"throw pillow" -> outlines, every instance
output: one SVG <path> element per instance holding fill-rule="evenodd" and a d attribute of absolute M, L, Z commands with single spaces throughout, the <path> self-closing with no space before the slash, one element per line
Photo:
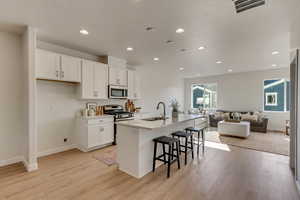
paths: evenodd
<path fill-rule="evenodd" d="M 264 116 L 262 112 L 258 111 L 256 111 L 255 113 L 254 111 L 254 115 L 258 116 L 257 117 L 258 122 L 259 121 L 263 121 L 262 120 Z"/>
<path fill-rule="evenodd" d="M 248 121 L 257 121 L 258 119 L 257 115 L 244 114 L 241 116 L 241 120 Z"/>
<path fill-rule="evenodd" d="M 217 112 L 214 114 L 215 118 L 222 118 L 223 117 L 223 113 L 219 112 Z"/>
<path fill-rule="evenodd" d="M 223 119 L 226 120 L 230 119 L 230 113 L 223 113 Z"/>

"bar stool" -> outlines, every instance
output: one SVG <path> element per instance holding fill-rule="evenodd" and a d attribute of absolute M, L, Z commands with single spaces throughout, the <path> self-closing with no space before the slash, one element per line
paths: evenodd
<path fill-rule="evenodd" d="M 181 131 L 177 131 L 177 132 L 172 133 L 173 138 L 177 137 L 179 140 L 179 152 L 181 152 L 185 153 L 185 166 L 187 163 L 187 156 L 188 150 L 189 148 L 192 154 L 192 159 L 194 159 L 194 155 L 193 140 L 193 133 Z M 180 138 L 184 138 L 185 140 L 185 144 L 183 145 L 180 144 Z M 184 150 L 181 150 L 181 147 L 184 147 Z M 191 146 L 188 146 L 188 144 L 191 144 Z M 187 141 L 190 139 L 190 142 Z"/>
<path fill-rule="evenodd" d="M 185 129 L 187 131 L 185 132 L 192 133 L 198 133 L 198 138 L 197 136 L 198 141 L 196 145 L 197 145 L 197 155 L 199 155 L 199 148 L 201 144 L 202 146 L 202 154 L 204 154 L 205 150 L 205 135 L 204 133 L 205 127 L 201 128 L 189 127 Z M 202 140 L 200 145 L 200 134 L 201 132 L 201 136 Z"/>
<path fill-rule="evenodd" d="M 180 145 L 179 140 L 174 138 L 165 136 L 163 136 L 153 139 L 154 145 L 153 164 L 153 170 L 151 171 L 155 172 L 156 160 L 158 160 L 164 162 L 164 164 L 168 164 L 168 168 L 167 175 L 168 179 L 170 176 L 170 166 L 176 161 L 177 161 L 178 167 L 178 169 L 180 169 L 180 165 L 179 152 Z M 157 152 L 157 145 L 158 143 L 162 144 L 163 152 L 163 154 L 158 156 L 156 156 Z M 166 152 L 165 145 L 168 145 L 168 152 Z M 176 153 L 174 156 L 174 150 Z M 166 159 L 166 156 L 168 156 L 168 159 Z M 175 156 L 175 159 L 173 159 L 174 157 Z M 176 146 L 175 148 L 173 147 Z"/>

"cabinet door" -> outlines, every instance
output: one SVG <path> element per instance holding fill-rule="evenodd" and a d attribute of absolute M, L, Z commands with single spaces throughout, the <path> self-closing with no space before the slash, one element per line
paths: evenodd
<path fill-rule="evenodd" d="M 139 76 L 137 72 L 135 72 L 134 81 L 134 86 L 135 90 L 134 88 L 134 93 L 133 95 L 135 99 L 139 99 L 141 98 L 140 91 L 140 85 L 141 81 Z"/>
<path fill-rule="evenodd" d="M 97 125 L 98 126 L 94 125 L 96 126 L 88 126 L 88 148 L 92 148 L 103 144 L 104 139 L 105 141 L 104 134 L 104 130 L 105 130 L 103 126 Z"/>
<path fill-rule="evenodd" d="M 128 86 L 128 70 L 126 69 L 120 69 L 118 75 L 119 75 L 118 79 L 119 77 L 119 85 L 124 86 Z"/>
<path fill-rule="evenodd" d="M 130 99 L 134 99 L 135 87 L 135 72 L 131 70 L 128 70 L 128 98 Z"/>
<path fill-rule="evenodd" d="M 93 94 L 95 98 L 103 99 L 107 99 L 108 97 L 108 69 L 107 65 L 100 63 L 96 63 L 95 61 L 94 66 L 94 78 L 93 76 L 94 82 L 94 89 Z"/>
<path fill-rule="evenodd" d="M 109 84 L 112 85 L 119 85 L 119 83 L 117 83 L 121 80 L 117 80 L 120 78 L 118 78 L 119 76 L 117 68 L 109 67 Z"/>
<path fill-rule="evenodd" d="M 36 52 L 36 78 L 40 79 L 55 80 L 59 80 L 60 66 L 60 55 L 54 53 L 39 49 L 37 49 Z"/>
<path fill-rule="evenodd" d="M 61 80 L 65 81 L 74 82 L 81 82 L 81 60 L 82 59 L 69 56 L 63 55 L 61 57 L 61 75 L 60 73 Z"/>
<path fill-rule="evenodd" d="M 131 99 L 139 99 L 140 97 L 140 91 L 139 86 L 140 82 L 137 72 L 132 70 L 128 70 L 128 98 Z"/>
<path fill-rule="evenodd" d="M 93 62 L 85 60 L 83 60 L 82 63 L 82 74 L 81 91 L 81 98 L 86 99 L 93 99 L 94 97 L 94 66 Z"/>
<path fill-rule="evenodd" d="M 113 123 L 110 123 L 106 124 L 102 127 L 104 127 L 103 145 L 104 144 L 112 143 L 114 140 L 114 127 Z"/>

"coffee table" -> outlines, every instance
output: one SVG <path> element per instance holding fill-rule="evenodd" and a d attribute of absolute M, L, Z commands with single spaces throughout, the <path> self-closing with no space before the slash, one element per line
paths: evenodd
<path fill-rule="evenodd" d="M 222 121 L 218 122 L 218 133 L 221 135 L 233 136 L 237 137 L 246 138 L 250 135 L 250 122 L 243 121 L 239 122 L 231 122 Z"/>

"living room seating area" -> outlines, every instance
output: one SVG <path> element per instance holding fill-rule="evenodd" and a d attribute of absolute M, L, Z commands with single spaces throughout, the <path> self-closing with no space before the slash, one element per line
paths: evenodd
<path fill-rule="evenodd" d="M 267 133 L 268 125 L 268 118 L 264 117 L 262 113 L 261 112 L 247 111 L 234 111 L 218 110 L 214 113 L 209 114 L 209 123 L 210 127 L 216 127 L 218 126 L 218 122 L 223 121 L 233 122 L 246 121 L 250 123 L 250 130 L 253 132 Z"/>

